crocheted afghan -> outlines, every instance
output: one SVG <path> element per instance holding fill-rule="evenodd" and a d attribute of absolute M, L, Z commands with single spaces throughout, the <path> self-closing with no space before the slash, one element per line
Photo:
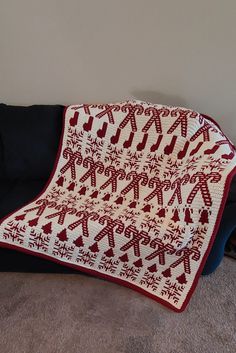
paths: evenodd
<path fill-rule="evenodd" d="M 196 285 L 216 234 L 232 177 L 236 172 L 236 157 L 235 148 L 212 119 L 188 109 L 158 105 L 137 101 L 128 101 L 123 103 L 94 105 L 84 104 L 66 107 L 64 118 L 64 126 L 57 158 L 50 180 L 40 195 L 30 203 L 4 218 L 1 222 L 0 231 L 0 246 L 12 248 L 51 260 L 132 288 L 177 311 L 182 311 L 186 306 Z"/>

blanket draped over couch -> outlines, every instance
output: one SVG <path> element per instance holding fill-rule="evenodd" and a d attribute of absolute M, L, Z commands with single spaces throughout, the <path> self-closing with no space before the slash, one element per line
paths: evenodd
<path fill-rule="evenodd" d="M 120 283 L 143 293 L 176 311 L 181 311 L 186 307 L 205 263 L 218 228 L 232 177 L 236 174 L 236 157 L 235 148 L 212 119 L 188 109 L 158 105 L 137 101 L 129 101 L 115 104 L 82 104 L 70 106 L 65 109 L 63 133 L 53 172 L 47 185 L 38 197 L 30 203 L 4 218 L 0 226 L 0 246 L 15 249 L 67 265 L 79 270 Z"/>

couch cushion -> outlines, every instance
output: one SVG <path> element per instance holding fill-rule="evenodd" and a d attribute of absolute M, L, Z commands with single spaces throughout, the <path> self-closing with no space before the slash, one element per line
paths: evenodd
<path fill-rule="evenodd" d="M 36 105 L 27 107 L 19 106 L 13 106 L 0 104 L 0 178 L 9 180 L 24 179 L 47 179 L 53 166 L 59 142 L 62 124 L 63 106 L 55 105 L 56 106 Z"/>
<path fill-rule="evenodd" d="M 231 183 L 229 192 L 227 202 L 230 203 L 236 203 L 236 176 L 234 176 Z"/>

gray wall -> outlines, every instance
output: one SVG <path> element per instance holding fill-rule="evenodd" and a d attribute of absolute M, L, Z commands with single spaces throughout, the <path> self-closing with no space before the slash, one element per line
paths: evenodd
<path fill-rule="evenodd" d="M 236 143 L 236 0 L 77 0 L 0 0 L 0 100 L 7 103 L 18 104 L 48 103 L 109 102 L 133 98 L 160 103 L 186 106 L 213 116 L 221 125 L 230 138 Z"/>

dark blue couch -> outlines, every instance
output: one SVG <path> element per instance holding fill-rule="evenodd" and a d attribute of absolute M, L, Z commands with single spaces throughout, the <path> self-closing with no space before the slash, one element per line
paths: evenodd
<path fill-rule="evenodd" d="M 48 179 L 54 164 L 55 159 L 62 127 L 62 119 L 64 107 L 59 105 L 49 106 L 37 105 L 26 107 L 9 106 L 4 104 L 0 104 L 0 219 L 11 212 L 30 201 L 42 190 Z M 203 271 L 203 274 L 208 274 L 214 271 L 221 261 L 224 254 L 225 244 L 236 227 L 236 177 L 232 182 L 227 202 L 224 211 L 219 230 Z M 4 249 L 0 248 L 0 271 L 55 272 L 76 272 L 68 268 L 40 258 L 12 250 Z"/>

